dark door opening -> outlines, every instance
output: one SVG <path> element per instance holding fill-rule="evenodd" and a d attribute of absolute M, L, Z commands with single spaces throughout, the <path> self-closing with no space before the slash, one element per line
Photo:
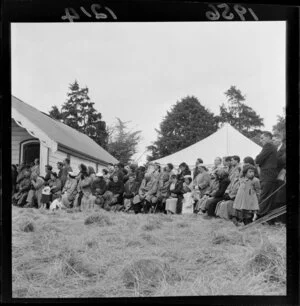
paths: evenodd
<path fill-rule="evenodd" d="M 31 142 L 23 145 L 23 155 L 22 162 L 30 164 L 35 161 L 33 160 L 36 158 L 40 159 L 40 143 L 36 142 Z"/>

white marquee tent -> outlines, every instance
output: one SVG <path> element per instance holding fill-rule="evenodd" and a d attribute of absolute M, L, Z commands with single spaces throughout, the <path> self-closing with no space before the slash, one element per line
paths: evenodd
<path fill-rule="evenodd" d="M 211 135 L 200 141 L 192 145 L 173 154 L 154 161 L 164 166 L 168 163 L 172 163 L 176 167 L 178 167 L 180 163 L 185 162 L 192 168 L 194 167 L 197 157 L 203 160 L 204 164 L 208 166 L 213 164 L 215 157 L 222 157 L 226 156 L 237 155 L 241 158 L 241 163 L 244 157 L 250 156 L 255 159 L 255 158 L 260 152 L 262 148 L 258 145 L 243 135 L 229 124 L 225 123 L 221 128 Z"/>

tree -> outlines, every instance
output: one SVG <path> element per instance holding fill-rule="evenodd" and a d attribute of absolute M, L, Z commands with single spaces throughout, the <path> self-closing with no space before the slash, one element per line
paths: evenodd
<path fill-rule="evenodd" d="M 218 127 L 218 121 L 214 114 L 212 113 L 202 105 L 200 103 L 196 97 L 192 96 L 187 96 L 176 103 L 166 115 L 160 125 L 160 129 L 155 131 L 159 134 L 157 140 L 151 145 L 147 147 L 151 154 L 150 156 L 147 156 L 148 161 L 163 157 L 169 155 L 187 147 L 201 140 L 215 132 Z"/>
<path fill-rule="evenodd" d="M 110 154 L 111 154 L 121 162 L 125 164 L 131 161 L 131 157 L 137 152 L 137 146 L 141 138 L 141 131 L 129 131 L 127 126 L 129 122 L 124 122 L 119 118 L 115 118 L 118 120 L 114 126 L 108 128 L 109 138 L 107 149 Z"/>
<path fill-rule="evenodd" d="M 260 144 L 259 136 L 262 132 L 259 128 L 264 126 L 262 118 L 250 107 L 245 104 L 246 96 L 242 94 L 240 90 L 235 87 L 237 86 L 232 86 L 224 93 L 227 98 L 227 106 L 223 103 L 220 107 L 220 111 L 219 122 L 226 122 L 230 124 L 247 137 L 251 139 L 256 143 Z"/>
<path fill-rule="evenodd" d="M 105 148 L 107 144 L 108 134 L 106 129 L 106 125 L 105 121 L 101 121 L 102 117 L 101 113 L 97 112 L 94 106 L 95 103 L 90 101 L 90 98 L 88 94 L 89 90 L 87 87 L 81 89 L 76 79 L 75 82 L 69 86 L 69 91 L 67 94 L 68 98 L 66 102 L 62 105 L 61 110 L 56 106 L 53 106 L 49 113 L 51 117 L 66 124 L 67 125 L 85 134 L 94 140 L 96 143 Z"/>
<path fill-rule="evenodd" d="M 285 107 L 283 110 L 283 114 L 282 116 L 280 115 L 277 116 L 277 122 L 273 127 L 272 129 L 274 134 L 278 133 L 282 133 L 284 136 L 286 133 L 286 122 Z"/>

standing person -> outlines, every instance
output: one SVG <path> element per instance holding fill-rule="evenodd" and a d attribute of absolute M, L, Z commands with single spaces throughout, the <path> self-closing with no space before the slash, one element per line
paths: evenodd
<path fill-rule="evenodd" d="M 93 167 L 92 166 L 88 166 L 88 173 L 89 177 L 92 179 L 92 183 L 96 178 L 96 173 Z"/>
<path fill-rule="evenodd" d="M 61 179 L 62 187 L 63 188 L 65 184 L 67 179 L 68 179 L 69 172 L 73 172 L 72 167 L 70 165 L 70 160 L 71 159 L 67 158 L 65 159 L 64 159 L 63 163 L 62 174 L 60 178 Z"/>
<path fill-rule="evenodd" d="M 277 188 L 280 188 L 277 192 L 275 196 L 271 210 L 284 206 L 286 203 L 286 188 L 285 184 L 286 180 L 286 150 L 285 137 L 284 133 L 278 133 L 273 137 L 274 143 L 274 144 L 277 148 L 277 174 L 278 172 L 277 180 Z M 278 217 L 274 219 L 269 221 L 269 224 L 273 224 L 277 221 L 279 221 L 285 223 L 286 221 L 286 216 L 285 214 L 283 215 Z"/>
<path fill-rule="evenodd" d="M 107 185 L 110 181 L 110 175 L 108 169 L 104 169 L 106 168 L 102 169 L 103 180 L 104 179 L 106 183 Z"/>
<path fill-rule="evenodd" d="M 48 165 L 47 166 L 46 164 L 45 169 L 46 174 L 44 179 L 46 184 L 47 182 L 48 184 L 49 179 L 50 181 L 52 170 L 52 166 Z"/>
<path fill-rule="evenodd" d="M 60 180 L 61 180 L 62 186 L 62 188 L 64 184 L 67 178 L 68 177 L 64 177 L 63 179 L 63 171 L 64 173 L 63 169 L 64 165 L 63 162 L 57 162 L 57 167 L 58 171 L 57 175 Z"/>
<path fill-rule="evenodd" d="M 246 165 L 243 169 L 243 175 L 244 177 L 240 179 L 240 185 L 236 196 L 233 205 L 233 211 L 232 216 L 233 216 L 232 220 L 235 225 L 238 225 L 238 221 L 243 221 L 245 225 L 246 225 L 252 222 L 255 213 L 258 211 L 259 207 L 258 203 L 260 195 L 260 184 L 259 179 L 254 176 L 255 167 L 251 165 Z"/>
<path fill-rule="evenodd" d="M 258 170 L 256 166 L 253 158 L 248 156 L 243 159 L 243 163 L 244 167 L 246 165 L 251 165 L 255 167 L 255 177 L 259 178 Z M 242 172 L 241 173 L 242 175 Z"/>
<path fill-rule="evenodd" d="M 66 181 L 62 190 L 62 202 L 65 207 L 69 208 L 72 206 L 77 193 L 77 185 L 78 181 L 76 179 L 76 173 L 70 172 L 69 171 L 68 177 Z"/>
<path fill-rule="evenodd" d="M 31 169 L 31 176 L 34 177 L 32 176 L 36 174 L 38 177 L 40 174 L 40 170 L 39 159 L 37 158 L 34 159 L 34 164 L 31 168 L 30 171 Z"/>
<path fill-rule="evenodd" d="M 264 132 L 260 138 L 263 145 L 262 150 L 255 160 L 256 164 L 260 166 L 260 178 L 261 192 L 259 204 L 258 218 L 262 217 L 267 214 L 270 210 L 272 206 L 272 202 L 274 199 L 274 195 L 270 196 L 276 189 L 277 185 L 277 177 L 278 173 L 277 166 L 277 149 L 272 141 L 272 134 L 269 132 Z"/>

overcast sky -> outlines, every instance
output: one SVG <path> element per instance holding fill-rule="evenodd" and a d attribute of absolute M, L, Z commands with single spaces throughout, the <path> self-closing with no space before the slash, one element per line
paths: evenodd
<path fill-rule="evenodd" d="M 124 121 L 131 121 L 129 128 L 142 130 L 143 140 L 140 144 L 136 158 L 143 154 L 146 146 L 151 144 L 157 137 L 156 130 L 166 113 L 175 102 L 188 95 L 195 95 L 203 105 L 216 114 L 219 114 L 219 105 L 226 101 L 224 93 L 232 84 L 238 87 L 246 97 L 246 103 L 256 111 L 264 120 L 265 130 L 271 130 L 277 119 L 277 115 L 282 115 L 285 102 L 285 22 L 172 22 L 158 23 L 24 23 L 12 24 L 11 41 L 12 63 L 12 94 L 44 112 L 49 112 L 52 105 L 61 106 L 66 99 L 69 84 L 77 79 L 80 86 L 88 86 L 90 98 L 95 102 L 95 106 L 109 126 L 114 123 L 117 116 Z M 148 152 L 139 161 L 144 161 Z"/>

